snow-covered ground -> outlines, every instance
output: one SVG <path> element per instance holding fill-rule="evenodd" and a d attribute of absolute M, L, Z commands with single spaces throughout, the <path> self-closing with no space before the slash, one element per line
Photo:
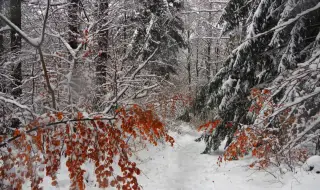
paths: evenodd
<path fill-rule="evenodd" d="M 139 168 L 143 171 L 138 178 L 140 184 L 144 190 L 236 190 L 260 190 L 264 189 L 273 190 L 316 190 L 320 189 L 320 174 L 316 174 L 311 172 L 305 172 L 302 168 L 297 170 L 295 174 L 288 172 L 280 177 L 277 172 L 265 171 L 259 171 L 247 168 L 252 159 L 248 158 L 238 161 L 224 163 L 219 167 L 217 164 L 218 155 L 222 154 L 222 150 L 212 155 L 199 154 L 204 150 L 205 144 L 202 142 L 198 143 L 193 140 L 200 135 L 188 126 L 181 125 L 181 135 L 176 132 L 170 132 L 176 141 L 174 148 L 167 145 L 160 145 L 156 147 L 151 146 L 145 151 L 139 153 L 136 159 Z M 68 177 L 68 173 L 66 168 L 62 168 L 58 176 L 59 182 L 59 189 L 68 189 L 69 184 Z M 50 178 L 45 178 L 44 189 L 58 189 L 50 186 Z M 88 184 L 86 189 L 97 189 L 92 185 Z"/>
<path fill-rule="evenodd" d="M 275 190 L 302 190 L 306 189 L 311 190 L 316 190 L 320 189 L 320 174 L 308 173 L 298 168 L 296 175 L 290 172 L 280 177 L 275 171 L 273 175 L 267 173 L 271 171 L 259 171 L 251 169 L 248 166 L 252 160 L 248 158 L 243 160 L 224 163 L 219 167 L 217 163 L 218 156 L 222 154 L 223 146 L 220 147 L 220 151 L 212 155 L 199 154 L 204 150 L 205 146 L 203 142 L 197 143 L 194 140 L 201 135 L 192 130 L 187 126 L 182 126 L 184 130 L 181 135 L 174 133 L 170 134 L 175 137 L 176 143 L 174 147 L 156 147 L 143 154 L 145 161 L 139 166 L 144 172 L 140 177 L 140 183 L 145 190 L 151 190 L 155 189 L 164 190 L 249 190 L 258 190 L 262 189 Z"/>

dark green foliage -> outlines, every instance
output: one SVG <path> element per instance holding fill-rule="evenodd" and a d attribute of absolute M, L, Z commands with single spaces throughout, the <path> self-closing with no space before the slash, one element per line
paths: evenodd
<path fill-rule="evenodd" d="M 220 23 L 224 23 L 224 34 L 231 32 L 231 36 L 239 36 L 243 39 L 239 46 L 234 49 L 226 61 L 223 68 L 219 71 L 209 84 L 205 86 L 199 91 L 195 102 L 194 109 L 195 114 L 203 119 L 210 120 L 220 119 L 222 122 L 212 134 L 207 135 L 205 139 L 207 146 L 204 153 L 208 153 L 212 150 L 217 150 L 221 142 L 225 137 L 229 137 L 229 142 L 239 124 L 249 124 L 254 120 L 248 116 L 248 109 L 251 103 L 248 97 L 252 88 L 264 88 L 278 76 L 283 71 L 296 68 L 298 62 L 305 61 L 311 51 L 308 51 L 312 46 L 319 31 L 318 21 L 320 20 L 320 14 L 319 10 L 312 12 L 301 17 L 297 21 L 283 27 L 278 30 L 269 30 L 295 17 L 300 13 L 316 5 L 318 1 L 302 1 L 297 2 L 293 0 L 231 0 L 226 7 Z M 233 127 L 224 127 L 227 122 L 232 122 Z M 259 33 L 265 33 L 262 36 L 256 37 Z M 240 34 L 236 31 L 242 27 Z M 244 30 L 246 37 L 243 37 Z"/>

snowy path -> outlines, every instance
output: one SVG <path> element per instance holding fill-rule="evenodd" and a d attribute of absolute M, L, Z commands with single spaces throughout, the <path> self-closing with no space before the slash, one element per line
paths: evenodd
<path fill-rule="evenodd" d="M 250 159 L 243 159 L 243 160 L 224 163 L 219 167 L 217 164 L 217 159 L 221 151 L 212 155 L 206 155 L 200 154 L 205 148 L 204 142 L 195 142 L 194 140 L 200 135 L 188 126 L 179 126 L 183 129 L 181 135 L 174 132 L 171 133 L 176 142 L 173 148 L 168 145 L 151 146 L 146 150 L 139 152 L 136 161 L 142 172 L 138 179 L 139 183 L 144 190 L 268 190 L 318 190 L 320 186 L 320 175 L 309 173 L 299 170 L 297 174 L 293 174 L 289 172 L 281 177 L 280 180 L 275 178 L 271 175 L 264 171 L 249 170 L 248 166 L 251 161 Z M 68 190 L 70 183 L 68 177 L 68 172 L 66 167 L 62 167 L 58 175 L 58 180 L 59 188 L 52 187 L 50 178 L 46 176 L 43 184 L 45 190 L 53 190 L 57 189 L 64 190 Z M 94 179 L 92 184 L 87 184 L 87 189 L 92 190 L 100 189 L 94 186 Z M 89 167 L 89 170 L 93 171 L 93 167 Z"/>
<path fill-rule="evenodd" d="M 144 172 L 145 175 L 141 175 L 140 179 L 140 183 L 143 187 L 143 189 L 173 189 L 177 190 L 184 189 L 213 189 L 213 176 L 211 171 L 214 166 L 214 161 L 215 157 L 200 154 L 203 149 L 203 144 L 194 142 L 195 136 L 186 135 L 184 136 L 176 136 L 175 138 L 176 142 L 174 147 L 161 147 L 148 151 L 152 156 L 148 154 L 150 159 L 151 159 L 139 166 Z M 162 151 L 158 150 L 162 149 Z"/>
<path fill-rule="evenodd" d="M 313 190 L 318 190 L 320 186 L 320 175 L 310 174 L 303 172 L 297 174 L 293 176 L 291 172 L 284 176 L 280 180 L 275 178 L 271 175 L 264 171 L 249 170 L 248 166 L 251 161 L 250 159 L 225 163 L 218 167 L 217 160 L 222 151 L 219 152 L 214 155 L 206 155 L 200 154 L 204 149 L 205 146 L 203 142 L 198 143 L 194 141 L 200 135 L 194 132 L 183 135 L 179 135 L 176 133 L 172 133 L 176 141 L 175 147 L 159 147 L 150 149 L 145 155 L 143 163 L 139 166 L 144 172 L 138 179 L 144 190 L 231 190 L 274 190 L 279 189 L 284 190 L 300 190 L 304 189 Z"/>

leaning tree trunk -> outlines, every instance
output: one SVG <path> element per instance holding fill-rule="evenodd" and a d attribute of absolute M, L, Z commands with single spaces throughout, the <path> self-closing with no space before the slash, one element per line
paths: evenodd
<path fill-rule="evenodd" d="M 101 98 L 106 92 L 105 88 L 103 86 L 106 82 L 106 66 L 108 59 L 108 43 L 109 45 L 108 39 L 109 35 L 109 31 L 103 28 L 100 28 L 100 30 L 98 33 L 98 43 L 100 50 L 99 58 L 97 60 L 96 70 L 97 78 L 96 82 L 97 84 L 97 94 L 95 103 L 98 105 L 101 103 Z M 108 0 L 100 0 L 99 13 L 98 17 L 102 18 L 106 16 L 107 15 L 107 11 L 109 4 L 108 5 Z M 102 19 L 100 23 L 100 26 L 107 22 L 106 19 Z"/>
<path fill-rule="evenodd" d="M 14 78 L 12 94 L 15 98 L 21 96 L 22 92 L 21 86 L 22 82 L 22 72 L 21 68 L 22 64 L 20 60 L 16 59 L 18 61 L 14 66 L 12 74 L 13 80 Z M 21 28 L 21 0 L 10 0 L 10 14 L 11 22 L 13 22 L 17 27 Z M 18 58 L 21 48 L 21 36 L 16 33 L 12 28 L 11 31 L 10 37 L 11 41 L 11 52 Z"/>

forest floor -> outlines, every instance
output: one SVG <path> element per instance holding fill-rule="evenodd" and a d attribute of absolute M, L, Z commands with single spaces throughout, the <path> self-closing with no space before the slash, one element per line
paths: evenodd
<path fill-rule="evenodd" d="M 264 189 L 273 190 L 315 190 L 320 188 L 320 175 L 306 172 L 297 167 L 296 173 L 289 172 L 280 176 L 276 170 L 272 171 L 269 167 L 268 171 L 249 169 L 248 165 L 252 162 L 252 158 L 246 158 L 241 160 L 223 163 L 218 167 L 217 160 L 222 153 L 222 149 L 214 154 L 210 155 L 201 154 L 205 146 L 204 142 L 195 142 L 194 140 L 201 135 L 187 125 L 180 125 L 180 133 L 174 132 L 169 133 L 174 137 L 176 142 L 174 146 L 164 145 L 160 145 L 156 147 L 150 146 L 148 150 L 140 151 L 135 158 L 138 166 L 142 172 L 137 179 L 143 190 L 260 190 Z M 63 167 L 58 176 L 59 189 L 67 190 L 69 186 L 68 173 L 67 168 Z M 50 179 L 46 177 L 43 184 L 45 189 L 57 189 L 50 185 Z M 87 184 L 87 189 L 96 189 L 94 179 L 91 183 Z"/>

